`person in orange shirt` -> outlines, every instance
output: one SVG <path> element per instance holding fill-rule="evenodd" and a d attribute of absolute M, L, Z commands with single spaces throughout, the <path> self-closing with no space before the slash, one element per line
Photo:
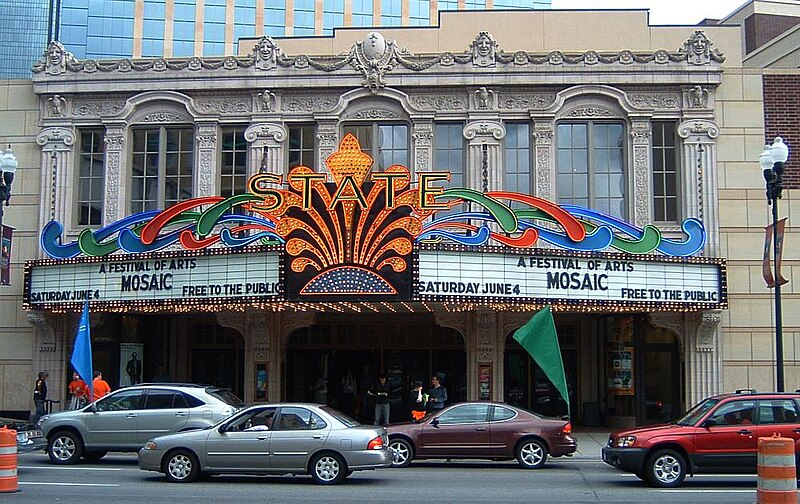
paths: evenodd
<path fill-rule="evenodd" d="M 75 410 L 84 406 L 87 402 L 88 388 L 86 384 L 77 372 L 73 372 L 73 379 L 70 383 L 68 388 L 71 395 L 71 400 L 69 408 L 71 410 Z"/>
<path fill-rule="evenodd" d="M 94 371 L 94 378 L 92 384 L 92 402 L 96 401 L 110 392 L 111 392 L 111 389 L 107 382 L 102 379 L 102 373 L 99 371 Z"/>

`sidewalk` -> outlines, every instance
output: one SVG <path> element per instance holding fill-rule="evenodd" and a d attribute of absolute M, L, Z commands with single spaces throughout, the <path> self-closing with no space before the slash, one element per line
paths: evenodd
<path fill-rule="evenodd" d="M 576 459 L 589 459 L 598 461 L 602 461 L 601 448 L 607 444 L 610 433 L 609 431 L 577 428 L 572 434 L 576 439 L 578 443 L 577 450 L 573 456 Z"/>

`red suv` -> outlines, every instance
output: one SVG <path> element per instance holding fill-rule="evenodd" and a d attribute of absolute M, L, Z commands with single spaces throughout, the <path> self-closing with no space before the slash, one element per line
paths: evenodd
<path fill-rule="evenodd" d="M 695 406 L 681 418 L 669 424 L 656 425 L 619 431 L 612 434 L 602 452 L 603 462 L 635 475 L 656 487 L 676 487 L 681 485 L 687 473 L 755 473 L 757 465 L 757 441 L 759 437 L 769 437 L 776 433 L 795 440 L 796 454 L 800 452 L 800 393 L 758 393 L 751 389 L 744 389 L 732 394 L 719 395 L 705 399 Z"/>

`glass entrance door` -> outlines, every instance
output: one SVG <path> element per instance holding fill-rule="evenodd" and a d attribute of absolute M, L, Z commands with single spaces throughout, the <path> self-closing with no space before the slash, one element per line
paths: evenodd
<path fill-rule="evenodd" d="M 640 399 L 639 409 L 642 423 L 648 424 L 669 422 L 678 416 L 681 412 L 680 399 L 681 395 L 680 362 L 680 357 L 677 345 L 672 344 L 646 344 L 644 350 L 644 359 L 643 366 L 644 374 L 642 382 L 645 394 L 636 394 Z"/>

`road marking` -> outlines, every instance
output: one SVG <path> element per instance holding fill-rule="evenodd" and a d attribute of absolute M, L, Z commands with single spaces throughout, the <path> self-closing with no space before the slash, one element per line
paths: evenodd
<path fill-rule="evenodd" d="M 662 489 L 664 490 L 657 490 L 662 493 L 754 493 L 757 491 L 754 489 L 690 489 Z"/>
<path fill-rule="evenodd" d="M 40 465 L 42 466 L 18 466 L 18 469 L 37 469 L 60 470 L 76 470 L 99 471 L 122 471 L 122 468 L 97 468 L 81 466 L 79 467 L 74 467 L 52 466 Z"/>
<path fill-rule="evenodd" d="M 119 487 L 119 484 L 110 484 L 88 483 L 68 483 L 46 482 L 18 482 L 19 485 L 30 485 L 53 486 L 65 486 L 88 487 Z"/>

